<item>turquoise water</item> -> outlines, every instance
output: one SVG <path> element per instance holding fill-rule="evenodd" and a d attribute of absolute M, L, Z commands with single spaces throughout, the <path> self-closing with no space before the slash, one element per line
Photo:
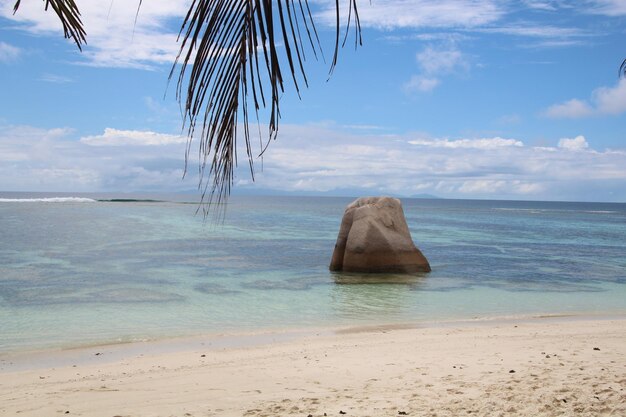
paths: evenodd
<path fill-rule="evenodd" d="M 326 326 L 450 320 L 561 313 L 604 314 L 626 314 L 626 204 L 521 202 L 403 199 L 404 209 L 414 240 L 431 262 L 433 273 L 412 276 L 386 275 L 333 274 L 327 271 L 343 211 L 352 198 L 232 197 L 223 224 L 217 225 L 196 214 L 197 205 L 172 201 L 148 202 L 122 202 L 64 199 L 53 201 L 18 201 L 0 194 L 0 352 L 224 332 Z"/>

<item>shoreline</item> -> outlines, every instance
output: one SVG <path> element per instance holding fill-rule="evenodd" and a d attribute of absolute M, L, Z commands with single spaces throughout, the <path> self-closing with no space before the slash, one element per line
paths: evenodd
<path fill-rule="evenodd" d="M 135 346 L 122 357 L 115 357 L 113 348 L 88 348 L 88 361 L 22 370 L 0 370 L 0 415 L 49 416 L 64 414 L 90 416 L 284 416 L 291 415 L 334 416 L 343 413 L 356 416 L 426 415 L 430 416 L 495 415 L 553 416 L 558 415 L 624 415 L 626 411 L 626 317 L 612 318 L 606 316 L 591 318 L 563 316 L 523 320 L 468 322 L 437 327 L 394 328 L 390 327 L 359 328 L 341 332 L 300 335 L 289 340 L 267 339 L 265 343 L 234 347 L 198 345 L 164 351 L 150 351 L 150 343 Z M 77 350 L 65 351 L 78 360 Z"/>
<path fill-rule="evenodd" d="M 626 320 L 626 313 L 583 313 L 567 312 L 563 313 L 540 313 L 528 315 L 489 316 L 459 319 L 430 320 L 407 322 L 359 324 L 351 325 L 268 328 L 255 331 L 225 331 L 187 336 L 162 337 L 153 339 L 122 341 L 111 341 L 73 346 L 67 346 L 15 351 L 0 352 L 0 373 L 29 370 L 73 364 L 88 364 L 93 362 L 93 356 L 103 356 L 103 350 L 107 352 L 106 357 L 108 361 L 120 360 L 141 353 L 146 353 L 156 355 L 200 349 L 217 350 L 256 347 L 301 339 L 307 337 L 362 333 L 385 332 L 397 330 L 433 329 L 455 327 L 478 327 L 516 323 L 585 321 Z"/>

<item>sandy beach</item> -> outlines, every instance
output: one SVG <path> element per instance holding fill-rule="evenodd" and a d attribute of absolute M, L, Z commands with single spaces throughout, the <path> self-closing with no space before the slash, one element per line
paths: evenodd
<path fill-rule="evenodd" d="M 454 416 L 469 415 L 492 416 L 626 416 L 626 318 L 559 318 L 459 323 L 429 327 L 411 326 L 384 326 L 286 335 L 272 334 L 246 341 L 220 343 L 216 337 L 167 344 L 150 343 L 104 346 L 0 358 L 0 415 L 5 416 L 216 416 Z"/>

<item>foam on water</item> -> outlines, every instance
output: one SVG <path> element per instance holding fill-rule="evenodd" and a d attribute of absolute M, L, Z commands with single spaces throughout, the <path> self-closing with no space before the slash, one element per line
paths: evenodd
<path fill-rule="evenodd" d="M 69 203 L 92 203 L 98 201 L 90 198 L 78 197 L 51 197 L 49 198 L 0 198 L 0 203 Z"/>

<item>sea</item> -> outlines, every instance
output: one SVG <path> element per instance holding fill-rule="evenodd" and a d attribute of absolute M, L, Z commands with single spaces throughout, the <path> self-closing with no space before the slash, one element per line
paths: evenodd
<path fill-rule="evenodd" d="M 0 353 L 21 352 L 204 335 L 391 324 L 424 324 L 559 315 L 626 315 L 626 203 L 599 203 L 425 199 L 401 199 L 413 240 L 431 262 L 432 273 L 410 275 L 331 273 L 328 268 L 344 209 L 354 198 L 233 196 L 220 208 L 220 217 L 205 217 L 195 195 L 74 194 L 0 193 Z"/>

